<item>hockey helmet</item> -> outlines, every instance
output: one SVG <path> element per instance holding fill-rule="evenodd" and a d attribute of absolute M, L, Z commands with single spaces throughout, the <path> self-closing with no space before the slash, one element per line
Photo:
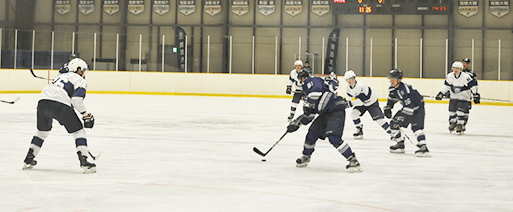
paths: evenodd
<path fill-rule="evenodd" d="M 304 79 L 302 78 L 306 78 L 310 76 L 311 75 L 310 72 L 304 69 L 303 69 L 299 71 L 298 75 L 298 79 L 301 81 Z"/>
<path fill-rule="evenodd" d="M 76 58 L 80 58 L 79 57 L 77 54 L 73 53 L 71 55 L 70 53 L 69 59 L 70 61 Z"/>
<path fill-rule="evenodd" d="M 468 58 L 463 58 L 462 62 L 469 64 L 471 63 L 471 60 Z"/>
<path fill-rule="evenodd" d="M 403 78 L 403 74 L 401 70 L 399 69 L 393 69 L 389 72 L 388 76 L 388 80 L 389 79 L 393 78 L 398 79 L 398 80 Z"/>
<path fill-rule="evenodd" d="M 79 69 L 82 70 L 82 75 L 80 76 L 84 77 L 86 72 L 87 70 L 88 72 L 88 67 L 87 63 L 83 60 L 79 58 L 74 58 L 76 59 L 72 59 L 68 64 L 68 68 L 70 72 L 72 72 L 77 73 Z"/>
<path fill-rule="evenodd" d="M 452 64 L 452 68 L 460 68 L 458 69 L 463 70 L 463 63 L 458 61 L 457 61 Z"/>
<path fill-rule="evenodd" d="M 344 78 L 347 82 L 348 79 L 354 78 L 352 79 L 356 78 L 356 75 L 353 70 L 349 70 L 347 71 L 346 71 L 344 75 Z"/>
<path fill-rule="evenodd" d="M 303 66 L 303 62 L 301 60 L 297 60 L 294 62 L 294 66 L 301 65 L 299 66 Z"/>

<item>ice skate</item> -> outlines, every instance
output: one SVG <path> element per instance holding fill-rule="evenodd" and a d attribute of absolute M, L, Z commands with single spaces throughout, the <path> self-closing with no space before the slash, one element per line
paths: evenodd
<path fill-rule="evenodd" d="M 456 123 L 454 122 L 450 122 L 450 124 L 448 128 L 451 134 L 455 129 L 456 127 Z"/>
<path fill-rule="evenodd" d="M 361 127 L 357 127 L 357 132 L 356 132 L 353 134 L 354 138 L 354 139 L 359 140 L 363 139 L 363 126 Z"/>
<path fill-rule="evenodd" d="M 417 144 L 417 148 L 418 146 L 419 148 L 415 153 L 417 157 L 430 157 L 429 150 L 427 148 L 426 144 L 419 144 L 421 143 Z"/>
<path fill-rule="evenodd" d="M 405 153 L 404 147 L 405 148 L 404 144 L 404 140 L 402 141 L 398 141 L 396 145 L 390 146 L 390 152 L 393 153 L 397 153 L 401 154 Z"/>
<path fill-rule="evenodd" d="M 96 173 L 96 165 L 93 163 L 87 161 L 88 157 L 86 155 L 82 155 L 80 151 L 78 151 L 77 154 L 80 161 L 80 167 L 84 169 L 83 173 L 85 174 L 92 173 Z"/>
<path fill-rule="evenodd" d="M 360 166 L 360 164 L 356 158 L 354 154 L 348 158 L 349 163 L 346 167 L 346 169 L 353 173 L 356 172 L 362 172 L 362 170 Z"/>
<path fill-rule="evenodd" d="M 456 126 L 456 133 L 459 135 L 463 134 L 464 130 L 463 127 L 464 129 L 463 125 L 459 124 Z"/>
<path fill-rule="evenodd" d="M 294 114 L 290 114 L 288 117 L 288 122 L 292 122 L 294 118 Z"/>
<path fill-rule="evenodd" d="M 31 147 L 28 152 L 24 161 L 24 164 L 22 168 L 24 170 L 28 169 L 32 169 L 37 163 L 37 161 L 33 159 L 35 158 L 35 157 L 33 153 L 33 149 Z"/>
<path fill-rule="evenodd" d="M 304 155 L 302 156 L 296 160 L 296 167 L 303 168 L 301 167 L 306 167 L 310 161 L 310 156 L 306 155 Z"/>

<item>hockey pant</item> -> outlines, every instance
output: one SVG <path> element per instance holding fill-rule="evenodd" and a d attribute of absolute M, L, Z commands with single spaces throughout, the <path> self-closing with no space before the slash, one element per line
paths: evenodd
<path fill-rule="evenodd" d="M 347 143 L 342 140 L 343 128 L 344 130 L 345 111 L 334 111 L 325 113 L 317 117 L 313 122 L 310 127 L 305 140 L 303 152 L 304 155 L 310 155 L 314 152 L 316 143 L 318 139 L 324 139 L 328 138 L 329 142 L 346 158 L 349 158 L 353 153 L 350 147 Z"/>
<path fill-rule="evenodd" d="M 361 128 L 363 125 L 361 122 L 360 117 L 362 116 L 368 111 L 374 121 L 379 125 L 386 131 L 390 131 L 390 126 L 388 122 L 384 119 L 384 115 L 383 112 L 379 106 L 379 104 L 377 100 L 376 102 L 369 106 L 355 106 L 352 111 L 351 115 L 353 122 L 357 128 Z"/>
<path fill-rule="evenodd" d="M 77 151 L 81 151 L 84 156 L 88 154 L 86 134 L 81 121 L 80 120 L 72 107 L 66 105 L 55 101 L 49 100 L 39 100 L 37 108 L 37 131 L 33 137 L 31 143 L 30 148 L 34 149 L 34 156 L 36 156 L 42 146 L 44 141 L 48 136 L 52 128 L 53 119 L 56 119 L 60 124 L 64 126 L 68 133 L 74 136 Z"/>
<path fill-rule="evenodd" d="M 471 106 L 471 102 L 470 101 L 466 101 L 454 99 L 449 100 L 449 121 L 450 123 L 454 123 L 464 125 L 467 123 Z"/>
<path fill-rule="evenodd" d="M 406 117 L 401 127 L 397 121 L 396 121 L 395 117 L 401 114 L 402 112 L 401 110 L 396 113 L 390 123 L 392 132 L 391 135 L 396 138 L 398 138 L 402 137 L 401 134 L 400 127 L 407 128 L 407 126 L 411 124 L 411 128 L 414 133 L 416 137 L 418 142 L 422 144 L 425 144 L 425 134 L 423 130 L 424 129 L 425 111 L 423 103 L 418 109 L 414 110 L 414 111 L 413 115 Z"/>

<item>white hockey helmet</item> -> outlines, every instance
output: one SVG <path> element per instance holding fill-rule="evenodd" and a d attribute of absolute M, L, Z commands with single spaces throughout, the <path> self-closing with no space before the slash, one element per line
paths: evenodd
<path fill-rule="evenodd" d="M 452 64 L 452 68 L 460 68 L 458 69 L 463 70 L 463 63 L 458 61 L 457 61 Z"/>
<path fill-rule="evenodd" d="M 70 72 L 72 72 L 77 73 L 77 72 L 79 69 L 82 70 L 82 77 L 84 77 L 86 72 L 87 70 L 88 72 L 88 67 L 87 63 L 83 60 L 79 58 L 74 58 L 76 59 L 72 59 L 68 64 L 68 68 Z"/>
<path fill-rule="evenodd" d="M 347 82 L 347 80 L 352 78 L 356 78 L 356 75 L 353 70 L 350 70 L 346 71 L 344 75 L 344 78 Z"/>
<path fill-rule="evenodd" d="M 299 66 L 303 66 L 303 62 L 301 60 L 297 60 L 294 62 L 294 66 L 301 65 Z"/>

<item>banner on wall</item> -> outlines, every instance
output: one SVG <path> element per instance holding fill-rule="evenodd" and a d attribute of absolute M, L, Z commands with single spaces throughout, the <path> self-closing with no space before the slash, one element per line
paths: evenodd
<path fill-rule="evenodd" d="M 313 0 L 312 3 L 311 8 L 313 13 L 319 15 L 317 16 L 322 16 L 326 14 L 330 11 L 329 1 L 324 1 L 326 0 L 321 1 Z"/>
<path fill-rule="evenodd" d="M 104 0 L 103 3 L 103 11 L 108 14 L 111 15 L 112 15 L 118 12 L 119 10 L 119 0 Z"/>
<path fill-rule="evenodd" d="M 178 68 L 182 70 L 185 70 L 185 38 L 186 34 L 184 30 L 180 27 L 176 27 L 175 30 L 175 42 L 177 46 L 177 60 Z"/>
<path fill-rule="evenodd" d="M 154 12 L 160 15 L 162 15 L 168 12 L 169 12 L 170 8 L 170 4 L 169 6 L 170 1 L 168 0 L 154 0 L 153 4 L 153 8 Z"/>
<path fill-rule="evenodd" d="M 79 1 L 79 5 L 78 7 L 79 11 L 85 15 L 87 15 L 93 12 L 94 10 L 94 1 L 92 0 L 81 0 Z"/>
<path fill-rule="evenodd" d="M 476 0 L 472 0 L 474 1 L 458 1 L 458 12 L 462 15 L 466 17 L 470 17 L 477 14 L 478 12 L 478 1 Z"/>
<path fill-rule="evenodd" d="M 338 48 L 338 42 L 339 38 L 340 30 L 338 27 L 331 32 L 329 37 L 328 39 L 326 55 L 324 71 L 324 74 L 330 74 L 331 72 L 335 72 L 337 56 Z"/>
<path fill-rule="evenodd" d="M 221 12 L 221 1 L 217 1 L 205 0 L 204 3 L 204 11 L 208 14 L 212 16 L 213 16 Z"/>
<path fill-rule="evenodd" d="M 510 13 L 510 9 L 509 0 L 502 0 L 498 1 L 494 0 L 490 0 L 489 3 L 490 13 L 495 16 L 499 18 L 500 18 Z"/>
<path fill-rule="evenodd" d="M 258 12 L 263 15 L 266 16 L 267 16 L 275 12 L 276 5 L 276 1 L 274 0 L 259 0 L 258 3 Z"/>
<path fill-rule="evenodd" d="M 233 0 L 232 3 L 231 11 L 239 16 L 241 16 L 249 12 L 249 1 L 247 0 Z"/>
<path fill-rule="evenodd" d="M 144 10 L 144 0 L 129 0 L 128 3 L 128 11 L 133 14 L 136 15 L 137 15 L 143 12 Z"/>
<path fill-rule="evenodd" d="M 191 14 L 195 12 L 195 1 L 193 0 L 179 0 L 178 3 L 179 3 L 178 8 L 178 9 L 182 14 L 187 15 Z"/>
<path fill-rule="evenodd" d="M 284 8 L 285 12 L 292 16 L 294 16 L 302 12 L 302 0 L 288 0 L 284 1 Z"/>
<path fill-rule="evenodd" d="M 55 3 L 55 11 L 60 14 L 63 15 L 69 12 L 70 12 L 71 9 L 70 0 L 56 0 Z"/>

